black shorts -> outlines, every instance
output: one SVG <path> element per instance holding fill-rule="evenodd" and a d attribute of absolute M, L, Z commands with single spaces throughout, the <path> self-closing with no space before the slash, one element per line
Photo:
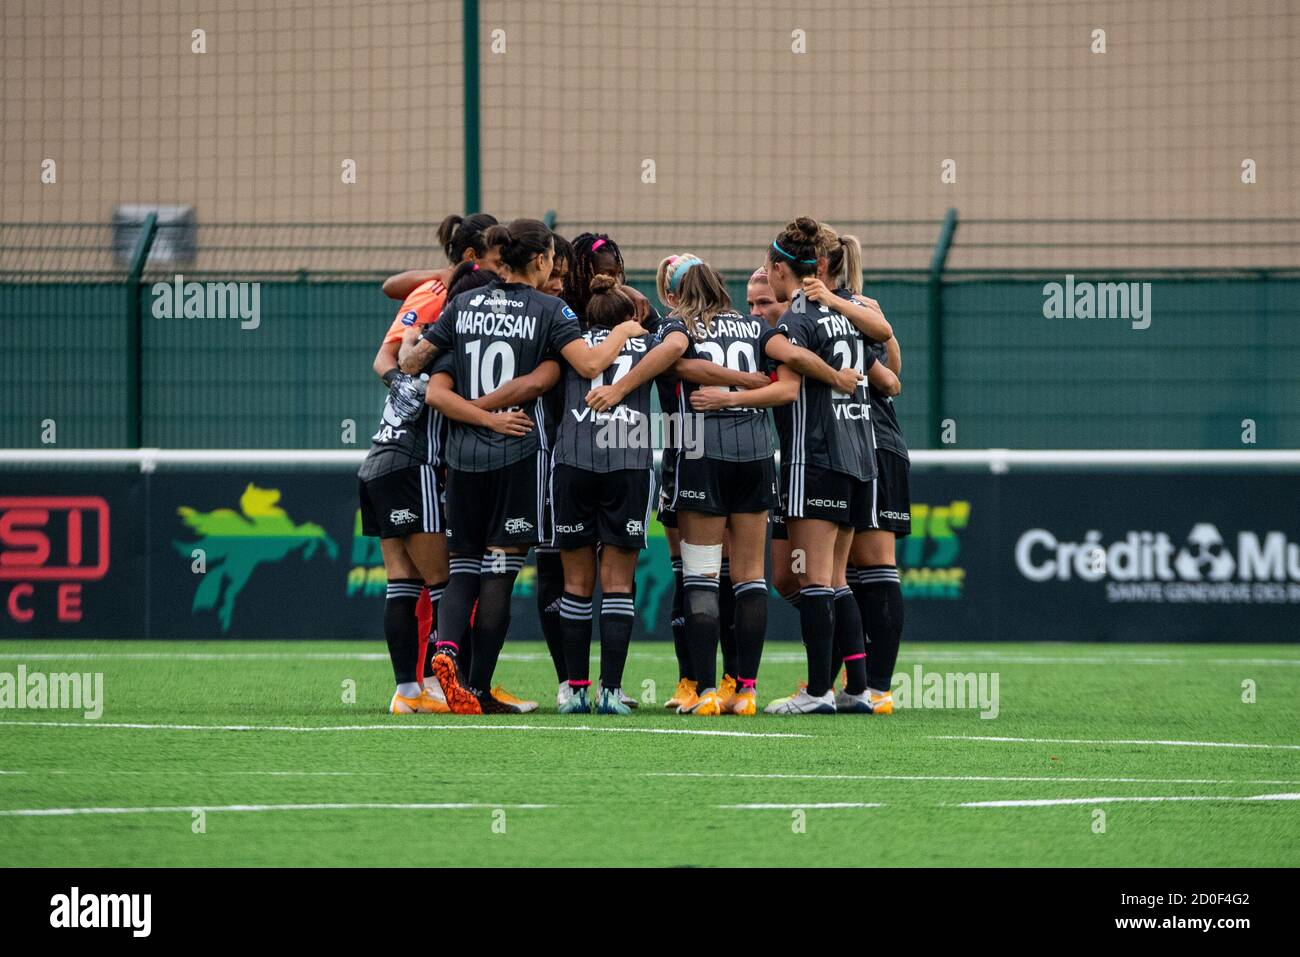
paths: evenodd
<path fill-rule="evenodd" d="M 906 457 L 889 451 L 878 449 L 876 453 L 878 468 L 874 506 L 868 528 L 890 531 L 899 536 L 908 536 L 911 530 L 910 509 L 910 489 L 909 485 L 910 463 Z"/>
<path fill-rule="evenodd" d="M 677 528 L 677 516 L 672 503 L 676 490 L 676 461 L 679 454 L 677 449 L 666 448 L 662 451 L 661 462 L 661 477 L 657 508 L 657 517 L 660 523 L 666 528 Z"/>
<path fill-rule="evenodd" d="M 783 506 L 778 506 L 773 508 L 769 516 L 769 522 L 771 529 L 771 537 L 775 540 L 788 540 L 789 536 L 788 527 L 786 523 L 786 518 Z"/>
<path fill-rule="evenodd" d="M 550 540 L 545 504 L 547 455 L 539 451 L 500 469 L 475 473 L 448 468 L 446 505 L 448 550 L 453 555 L 480 556 L 490 548 L 532 547 Z"/>
<path fill-rule="evenodd" d="M 652 468 L 618 470 L 603 474 L 557 463 L 551 472 L 551 487 L 555 512 L 554 541 L 560 549 L 572 549 L 599 543 L 630 549 L 644 549 L 646 542 L 646 530 L 654 500 L 655 482 Z"/>
<path fill-rule="evenodd" d="M 551 495 L 551 483 L 549 478 L 553 462 L 553 452 L 542 452 L 545 457 L 547 481 L 543 489 L 544 501 L 544 519 L 545 527 L 550 533 L 550 537 L 543 543 L 536 547 L 537 553 L 548 552 L 558 552 L 554 534 L 554 510 Z"/>
<path fill-rule="evenodd" d="M 705 457 L 691 458 L 683 455 L 679 458 L 676 477 L 677 485 L 673 506 L 678 512 L 696 512 L 714 515 L 768 511 L 780 501 L 777 492 L 775 463 L 772 457 L 750 462 L 735 462 L 710 459 Z"/>
<path fill-rule="evenodd" d="M 404 537 L 416 533 L 440 533 L 445 531 L 445 470 L 429 465 L 403 468 L 369 480 L 359 480 L 359 496 L 363 535 L 384 539 Z"/>
<path fill-rule="evenodd" d="M 873 481 L 863 481 L 844 473 L 816 466 L 791 464 L 782 466 L 782 494 L 787 519 L 807 518 L 829 521 L 839 525 L 862 529 L 871 527 L 872 515 L 871 508 L 875 493 Z"/>

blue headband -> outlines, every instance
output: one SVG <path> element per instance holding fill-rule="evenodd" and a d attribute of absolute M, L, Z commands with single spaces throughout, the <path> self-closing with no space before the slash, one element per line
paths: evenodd
<path fill-rule="evenodd" d="M 675 293 L 683 277 L 693 266 L 701 264 L 702 261 L 697 258 L 691 257 L 685 257 L 674 264 L 668 278 L 668 290 Z"/>
<path fill-rule="evenodd" d="M 815 265 L 817 261 L 816 259 L 806 260 L 800 260 L 795 256 L 785 250 L 774 240 L 771 244 L 775 250 L 790 260 L 804 264 Z"/>

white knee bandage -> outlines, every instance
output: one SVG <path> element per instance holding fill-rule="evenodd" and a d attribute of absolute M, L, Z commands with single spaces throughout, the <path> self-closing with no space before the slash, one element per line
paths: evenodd
<path fill-rule="evenodd" d="M 721 544 L 713 545 L 694 545 L 683 541 L 680 545 L 683 577 L 692 576 L 718 578 L 720 573 L 723 549 Z"/>

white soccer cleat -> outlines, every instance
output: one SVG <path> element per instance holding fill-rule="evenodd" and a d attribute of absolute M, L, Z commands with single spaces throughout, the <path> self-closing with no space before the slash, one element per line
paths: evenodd
<path fill-rule="evenodd" d="M 558 686 L 556 698 L 556 708 L 562 711 L 566 704 L 573 694 L 572 689 L 567 681 L 561 681 Z"/>
<path fill-rule="evenodd" d="M 785 715 L 818 714 L 832 714 L 836 713 L 835 697 L 833 692 L 829 690 L 822 696 L 818 697 L 812 696 L 805 689 L 792 696 L 774 701 L 765 708 L 766 713 Z"/>
<path fill-rule="evenodd" d="M 870 692 L 865 690 L 860 694 L 851 694 L 841 689 L 835 695 L 834 702 L 837 713 L 868 714 L 872 712 Z"/>
<path fill-rule="evenodd" d="M 621 687 L 619 690 L 619 699 L 620 703 L 632 709 L 637 709 L 639 702 L 635 698 L 627 694 Z M 598 681 L 596 697 L 598 701 L 603 690 L 603 683 Z"/>

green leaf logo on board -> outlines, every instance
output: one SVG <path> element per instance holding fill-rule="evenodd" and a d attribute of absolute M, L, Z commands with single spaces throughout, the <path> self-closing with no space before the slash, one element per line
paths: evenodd
<path fill-rule="evenodd" d="M 239 512 L 225 507 L 203 513 L 183 505 L 177 510 L 184 524 L 199 537 L 191 542 L 173 541 L 173 546 L 183 557 L 192 558 L 195 549 L 202 549 L 206 568 L 199 581 L 192 605 L 192 612 L 216 611 L 222 630 L 229 631 L 236 600 L 258 566 L 282 561 L 297 552 L 304 561 L 311 559 L 322 545 L 331 559 L 337 558 L 337 547 L 321 526 L 310 522 L 296 524 L 279 504 L 280 490 L 260 488 L 250 482 L 239 499 Z"/>

